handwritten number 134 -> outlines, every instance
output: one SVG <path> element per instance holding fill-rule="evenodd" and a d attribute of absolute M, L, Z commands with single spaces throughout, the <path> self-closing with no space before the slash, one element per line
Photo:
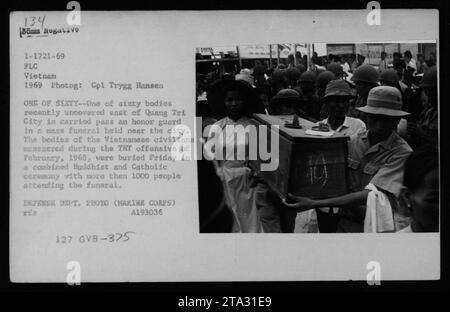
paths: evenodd
<path fill-rule="evenodd" d="M 30 27 L 39 26 L 42 28 L 44 25 L 44 23 L 46 16 L 30 16 L 25 18 L 25 27 Z"/>

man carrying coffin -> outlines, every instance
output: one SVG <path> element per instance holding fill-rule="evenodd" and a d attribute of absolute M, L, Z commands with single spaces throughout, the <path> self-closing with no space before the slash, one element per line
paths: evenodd
<path fill-rule="evenodd" d="M 325 199 L 312 199 L 289 194 L 287 199 L 283 200 L 285 205 L 299 212 L 322 207 L 341 207 L 337 232 L 365 232 L 366 211 L 369 193 L 373 192 L 380 196 L 385 196 L 388 206 L 392 211 L 383 210 L 382 217 L 378 223 L 376 232 L 394 232 L 393 223 L 393 213 L 396 208 L 397 198 L 403 186 L 403 173 L 405 161 L 413 150 L 395 131 L 402 116 L 410 115 L 402 110 L 402 100 L 400 91 L 393 87 L 385 86 L 379 86 L 370 90 L 366 106 L 356 108 L 367 115 L 367 130 L 359 133 L 351 137 L 348 146 L 348 163 L 350 192 L 346 195 Z"/>

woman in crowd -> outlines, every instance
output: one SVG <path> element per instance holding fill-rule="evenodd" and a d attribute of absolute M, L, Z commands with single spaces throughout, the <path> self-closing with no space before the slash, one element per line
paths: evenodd
<path fill-rule="evenodd" d="M 223 112 L 225 116 L 214 124 L 209 131 L 208 139 L 205 145 L 205 154 L 208 158 L 213 160 L 217 174 L 222 181 L 225 201 L 233 216 L 232 232 L 243 233 L 278 232 L 279 228 L 278 214 L 272 212 L 273 207 L 265 199 L 265 186 L 262 180 L 257 177 L 248 165 L 249 145 L 249 133 L 242 130 L 251 124 L 250 119 L 253 113 L 264 113 L 264 109 L 257 95 L 249 84 L 242 81 L 230 80 L 217 82 L 211 91 L 208 98 L 218 110 Z"/>

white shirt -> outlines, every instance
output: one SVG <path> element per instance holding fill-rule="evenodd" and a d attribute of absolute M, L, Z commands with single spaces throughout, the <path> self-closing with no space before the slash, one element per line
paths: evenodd
<path fill-rule="evenodd" d="M 350 136 L 366 130 L 366 126 L 364 122 L 360 119 L 346 116 L 342 125 L 340 125 L 337 129 L 332 131 L 334 131 L 340 133 L 347 136 Z M 331 126 L 328 121 L 328 118 L 327 118 L 317 123 L 326 123 L 329 127 L 331 130 Z"/>
<path fill-rule="evenodd" d="M 350 65 L 346 62 L 343 64 L 341 64 L 341 68 L 342 67 L 344 72 L 349 72 L 350 70 Z"/>
<path fill-rule="evenodd" d="M 414 69 L 413 74 L 414 75 L 415 75 L 417 71 L 417 67 L 416 62 L 412 57 L 409 62 L 405 65 L 408 67 L 410 67 Z"/>
<path fill-rule="evenodd" d="M 366 131 L 366 127 L 365 123 L 361 120 L 360 119 L 346 116 L 342 125 L 340 125 L 337 129 L 332 131 L 348 136 L 351 136 L 360 132 L 365 131 Z M 326 123 L 329 127 L 331 130 L 331 126 L 328 121 L 328 118 L 325 119 L 317 123 Z M 328 208 L 318 208 L 321 210 L 328 213 L 330 208 L 326 207 Z M 340 208 L 334 207 L 333 210 L 334 213 L 338 213 L 339 209 Z"/>

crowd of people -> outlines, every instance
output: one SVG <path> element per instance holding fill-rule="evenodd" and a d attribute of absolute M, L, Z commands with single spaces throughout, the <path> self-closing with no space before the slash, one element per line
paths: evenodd
<path fill-rule="evenodd" d="M 281 64 L 274 68 L 268 68 L 260 62 L 250 69 L 245 68 L 236 73 L 226 73 L 219 77 L 214 73 L 197 77 L 197 115 L 202 117 L 202 127 L 216 125 L 223 129 L 228 125 L 248 125 L 254 113 L 274 115 L 295 115 L 319 125 L 325 125 L 330 130 L 349 136 L 348 153 L 349 190 L 347 195 L 325 199 L 314 199 L 288 194 L 287 198 L 279 198 L 251 168 L 246 160 L 200 160 L 198 166 L 200 206 L 200 232 L 294 233 L 298 215 L 308 215 L 308 221 L 318 226 L 307 226 L 308 232 L 334 233 L 341 232 L 439 232 L 438 90 L 437 83 L 437 68 L 435 64 L 425 62 L 421 54 L 416 61 L 407 50 L 403 55 L 396 54 L 392 64 L 386 63 L 386 54 L 382 55 L 379 66 L 364 64 L 364 60 L 357 55 L 354 60 L 331 55 L 325 60 L 314 55 L 308 67 L 300 61 L 296 66 L 291 62 L 287 65 Z M 228 141 L 235 145 L 234 134 L 224 132 L 223 149 Z M 211 134 L 204 137 L 204 142 L 214 139 Z M 244 139 L 240 144 L 249 144 Z"/>

